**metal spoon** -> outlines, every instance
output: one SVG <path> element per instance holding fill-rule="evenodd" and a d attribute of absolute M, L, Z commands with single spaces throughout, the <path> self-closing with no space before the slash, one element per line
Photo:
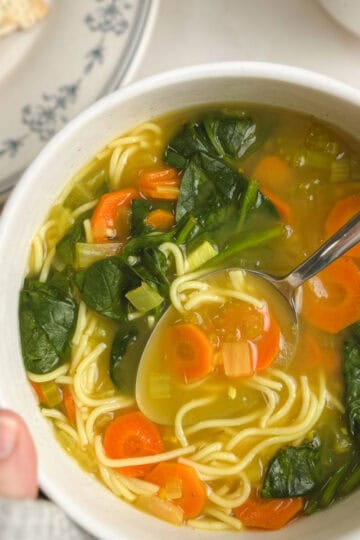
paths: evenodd
<path fill-rule="evenodd" d="M 297 314 L 295 293 L 302 284 L 325 268 L 360 241 L 360 211 L 335 234 L 331 237 L 315 252 L 286 276 L 279 278 L 254 270 L 244 270 L 249 274 L 263 280 L 264 284 L 270 284 L 280 293 L 285 309 L 289 309 L 288 317 L 292 315 L 295 323 L 291 326 L 294 330 L 293 341 L 288 350 L 293 352 L 296 348 L 297 337 Z M 175 308 L 171 306 L 163 315 L 152 334 L 143 352 L 138 369 L 136 383 L 136 401 L 141 411 L 154 421 L 163 424 L 171 424 L 173 420 L 171 410 L 171 403 L 163 404 L 162 408 L 155 411 L 153 407 L 153 401 L 149 397 L 149 377 L 152 357 L 157 354 L 158 338 L 163 326 L 167 324 L 170 316 L 175 312 Z M 204 278 L 213 274 L 230 270 L 226 269 L 212 271 L 210 268 L 208 273 Z M 184 394 L 184 399 L 190 398 Z"/>

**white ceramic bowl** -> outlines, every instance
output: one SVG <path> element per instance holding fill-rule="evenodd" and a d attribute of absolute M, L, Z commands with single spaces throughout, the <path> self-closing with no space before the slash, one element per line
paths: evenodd
<path fill-rule="evenodd" d="M 258 63 L 226 63 L 191 67 L 154 77 L 134 84 L 100 101 L 83 113 L 52 139 L 24 175 L 11 197 L 2 215 L 0 233 L 1 284 L 0 293 L 0 319 L 2 323 L 0 345 L 0 404 L 20 413 L 28 423 L 34 438 L 39 458 L 41 488 L 78 523 L 99 538 L 155 540 L 168 537 L 174 540 L 187 540 L 206 538 L 209 534 L 182 528 L 176 528 L 140 512 L 115 497 L 97 481 L 85 473 L 60 447 L 40 414 L 26 379 L 22 362 L 18 326 L 18 296 L 26 270 L 30 242 L 61 189 L 71 176 L 111 139 L 144 120 L 192 105 L 221 102 L 249 102 L 283 107 L 311 114 L 338 126 L 360 139 L 360 91 L 316 74 L 291 67 Z M 244 539 L 288 540 L 294 538 L 308 538 L 320 540 L 358 539 L 360 535 L 360 518 L 356 510 L 360 505 L 360 490 L 345 501 L 328 510 L 301 520 L 276 533 L 241 533 Z M 233 538 L 233 533 L 213 533 L 218 540 Z"/>

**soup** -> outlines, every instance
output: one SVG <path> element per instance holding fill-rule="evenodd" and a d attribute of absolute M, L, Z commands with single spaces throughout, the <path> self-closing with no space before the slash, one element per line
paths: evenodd
<path fill-rule="evenodd" d="M 360 146 L 344 134 L 308 116 L 288 111 L 254 106 L 226 105 L 177 112 L 141 125 L 108 144 L 65 186 L 31 245 L 28 273 L 20 297 L 20 326 L 24 363 L 44 417 L 49 420 L 61 445 L 84 469 L 104 483 L 116 496 L 170 523 L 211 530 L 252 528 L 277 529 L 302 516 L 329 506 L 355 489 L 360 482 L 360 432 L 358 371 L 360 367 L 360 283 L 358 246 L 303 286 L 297 300 L 298 326 L 283 300 L 268 286 L 242 269 L 260 270 L 278 277 L 287 274 L 360 209 Z"/>

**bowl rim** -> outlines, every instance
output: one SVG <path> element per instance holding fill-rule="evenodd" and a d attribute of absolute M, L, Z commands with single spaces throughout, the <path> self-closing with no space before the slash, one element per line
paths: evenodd
<path fill-rule="evenodd" d="M 209 79 L 234 78 L 232 79 L 246 78 L 266 80 L 294 85 L 298 88 L 309 88 L 345 101 L 360 108 L 360 90 L 337 80 L 315 72 L 289 65 L 260 62 L 243 62 L 233 61 L 193 65 L 160 73 L 135 82 L 112 93 L 100 99 L 73 119 L 60 131 L 53 138 L 41 151 L 24 173 L 10 196 L 4 208 L 0 222 L 0 251 L 2 244 L 6 242 L 8 222 L 12 221 L 16 216 L 18 206 L 24 204 L 23 197 L 23 192 L 36 179 L 39 169 L 43 167 L 44 162 L 51 161 L 67 138 L 71 133 L 76 131 L 95 118 L 101 116 L 115 105 L 120 105 L 130 98 L 179 83 L 200 80 L 204 78 Z M 49 479 L 40 462 L 38 469 L 40 488 L 57 504 L 75 521 L 86 530 L 103 538 L 104 530 L 96 517 L 75 505 L 70 504 L 71 497 Z M 7 406 L 1 394 L 0 384 L 0 406 Z"/>

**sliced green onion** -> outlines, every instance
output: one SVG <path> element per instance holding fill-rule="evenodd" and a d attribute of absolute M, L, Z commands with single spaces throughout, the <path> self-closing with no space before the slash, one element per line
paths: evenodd
<path fill-rule="evenodd" d="M 247 249 L 259 246 L 265 243 L 284 235 L 285 233 L 285 228 L 281 225 L 277 225 L 273 227 L 262 231 L 250 233 L 241 239 L 236 241 L 228 246 L 211 260 L 211 266 L 218 265 L 228 258 L 238 254 Z"/>
<path fill-rule="evenodd" d="M 208 241 L 204 241 L 201 245 L 191 252 L 187 258 L 188 266 L 189 271 L 193 271 L 201 266 L 214 257 L 219 253 L 212 244 Z"/>
<path fill-rule="evenodd" d="M 77 242 L 75 248 L 75 266 L 77 269 L 86 268 L 95 262 L 101 259 L 115 255 L 119 254 L 122 248 L 122 244 L 120 243 L 111 242 L 99 244 L 87 243 L 83 243 Z"/>
<path fill-rule="evenodd" d="M 158 292 L 158 291 L 151 287 L 145 282 L 142 282 L 141 286 L 128 292 L 125 296 L 129 301 L 135 308 L 137 310 L 141 312 L 146 312 L 151 310 L 157 307 L 162 303 L 164 299 Z"/>
<path fill-rule="evenodd" d="M 254 181 L 249 181 L 245 194 L 243 195 L 242 202 L 239 214 L 237 229 L 239 231 L 242 229 L 244 224 L 251 209 L 255 206 L 258 194 L 259 186 L 258 182 Z"/>
<path fill-rule="evenodd" d="M 182 228 L 179 232 L 176 239 L 176 244 L 179 246 L 185 243 L 188 237 L 196 225 L 197 223 L 194 217 L 192 216 L 191 215 Z"/>

